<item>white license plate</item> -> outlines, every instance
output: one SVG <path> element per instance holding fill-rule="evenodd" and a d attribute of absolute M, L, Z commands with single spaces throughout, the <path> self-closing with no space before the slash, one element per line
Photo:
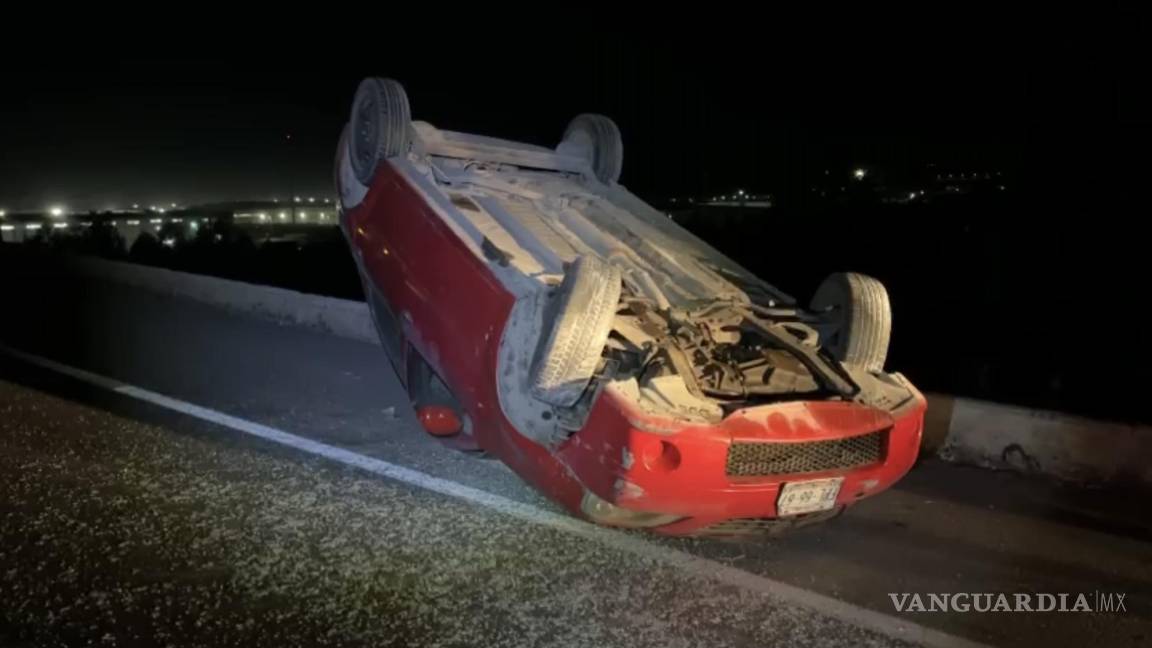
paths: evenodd
<path fill-rule="evenodd" d="M 785 483 L 780 493 L 777 504 L 777 516 L 786 516 L 827 510 L 833 508 L 843 480 L 842 477 Z"/>

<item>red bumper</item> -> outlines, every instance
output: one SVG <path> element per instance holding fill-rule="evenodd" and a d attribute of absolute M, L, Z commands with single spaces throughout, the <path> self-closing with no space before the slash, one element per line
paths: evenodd
<path fill-rule="evenodd" d="M 626 509 L 684 516 L 683 520 L 655 529 L 667 534 L 691 534 L 731 518 L 776 518 L 779 489 L 786 482 L 833 477 L 844 477 L 836 502 L 841 507 L 886 489 L 909 470 L 918 454 L 926 402 L 921 395 L 894 414 L 852 403 L 821 401 L 784 403 L 738 411 L 715 425 L 686 423 L 645 415 L 633 404 L 609 391 L 602 395 L 584 428 L 557 451 L 560 459 L 588 489 L 601 498 Z M 728 457 L 732 443 L 803 443 L 835 440 L 879 432 L 882 436 L 878 460 L 865 465 L 765 476 L 729 476 Z"/>

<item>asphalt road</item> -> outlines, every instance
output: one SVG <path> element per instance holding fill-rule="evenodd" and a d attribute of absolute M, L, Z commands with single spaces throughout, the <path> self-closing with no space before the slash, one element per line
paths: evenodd
<path fill-rule="evenodd" d="M 958 638 L 998 645 L 1146 645 L 1152 641 L 1152 532 L 1143 501 L 1131 494 L 1075 490 L 1009 475 L 924 462 L 890 492 L 862 502 L 839 519 L 782 539 L 739 544 L 626 536 L 653 552 L 630 549 L 395 480 L 288 449 L 0 354 L 0 645 L 358 645 L 657 646 L 888 645 L 901 633 L 881 630 L 834 606 L 808 605 L 787 588 L 799 588 L 899 625 L 904 620 L 939 631 L 935 644 Z M 0 339 L 10 346 L 163 394 L 492 494 L 552 515 L 556 510 L 500 464 L 445 450 L 418 430 L 380 349 L 124 288 L 25 276 L 5 289 Z M 893 608 L 889 592 L 1125 592 L 1123 613 L 900 613 Z M 691 565 L 723 565 L 712 576 Z M 660 557 L 685 556 L 683 565 Z"/>

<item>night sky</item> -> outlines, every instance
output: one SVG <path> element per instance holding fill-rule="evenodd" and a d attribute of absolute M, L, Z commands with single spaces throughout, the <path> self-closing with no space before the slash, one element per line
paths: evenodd
<path fill-rule="evenodd" d="M 582 111 L 607 113 L 621 126 L 625 147 L 623 183 L 661 207 L 667 197 L 772 192 L 775 206 L 766 218 L 734 224 L 700 215 L 691 225 L 728 254 L 793 294 L 807 295 L 831 269 L 862 271 L 886 281 L 899 311 L 892 360 L 931 389 L 1097 415 L 1147 421 L 1145 381 L 1117 378 L 1143 374 L 1152 360 L 1152 331 L 1145 320 L 1148 190 L 1152 169 L 1152 34 L 1144 14 L 1125 10 L 1106 15 L 1007 19 L 1001 14 L 910 18 L 881 32 L 861 26 L 846 34 L 822 24 L 748 19 L 742 29 L 703 22 L 690 31 L 654 26 L 643 34 L 484 27 L 400 37 L 387 19 L 362 26 L 228 33 L 215 31 L 118 36 L 94 30 L 55 37 L 49 47 L 38 33 L 0 38 L 0 210 L 40 210 L 60 204 L 74 211 L 141 205 L 330 195 L 334 147 L 358 82 L 365 76 L 391 76 L 406 85 L 415 117 L 438 126 L 554 146 L 571 118 Z M 924 181 L 928 164 L 945 173 L 1000 171 L 1007 191 L 911 205 L 807 203 L 813 186 L 865 166 L 874 180 L 905 191 Z M 345 270 L 352 292 L 360 286 L 341 244 L 338 263 L 315 262 L 304 275 Z M 788 37 L 801 26 L 817 29 L 821 38 Z M 278 268 L 263 256 L 252 268 Z"/>
<path fill-rule="evenodd" d="M 572 42 L 564 38 L 486 46 L 461 37 L 346 47 L 332 34 L 330 46 L 248 48 L 172 46 L 133 49 L 63 44 L 32 65 L 13 63 L 27 52 L 9 43 L 0 118 L 0 209 L 39 209 L 51 203 L 82 209 L 168 202 L 187 204 L 217 200 L 331 193 L 329 178 L 333 148 L 358 80 L 367 75 L 391 76 L 406 84 L 415 117 L 448 128 L 554 145 L 571 117 L 585 111 L 604 112 L 618 121 L 625 137 L 624 183 L 649 198 L 746 190 L 772 192 L 785 201 L 808 186 L 825 168 L 840 174 L 859 164 L 880 171 L 894 184 L 913 178 L 929 163 L 959 171 L 1002 170 L 1018 192 L 1040 199 L 1074 184 L 1086 194 L 1142 176 L 1129 167 L 1148 139 L 1147 31 L 1143 22 L 1120 15 L 1083 33 L 1063 32 L 1046 45 L 1013 43 L 1011 28 L 967 38 L 968 48 L 931 48 L 935 34 L 922 28 L 914 42 L 893 42 L 882 37 L 845 52 L 824 52 L 816 42 L 769 46 L 782 27 L 763 33 L 711 31 L 656 40 L 614 36 Z M 227 56 L 191 57 L 189 52 L 235 52 Z"/>

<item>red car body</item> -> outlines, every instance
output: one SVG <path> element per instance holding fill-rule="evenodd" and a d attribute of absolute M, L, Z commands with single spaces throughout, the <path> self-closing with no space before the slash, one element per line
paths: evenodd
<path fill-rule="evenodd" d="M 386 302 L 402 341 L 391 353 L 397 372 L 404 381 L 411 361 L 424 361 L 452 392 L 469 426 L 467 433 L 444 439 L 461 450 L 482 450 L 504 462 L 522 478 L 576 515 L 590 517 L 589 502 L 604 502 L 623 511 L 643 511 L 660 515 L 652 530 L 667 534 L 740 534 L 821 515 L 802 515 L 780 521 L 777 508 L 783 484 L 836 477 L 843 480 L 827 513 L 837 512 L 866 496 L 880 492 L 904 475 L 918 456 L 925 405 L 923 396 L 903 380 L 910 396 L 891 408 L 835 399 L 790 400 L 736 409 L 715 422 L 704 423 L 650 411 L 617 389 L 605 388 L 596 395 L 580 428 L 558 443 L 548 445 L 523 433 L 504 411 L 498 386 L 500 343 L 518 298 L 495 273 L 496 263 L 476 253 L 428 197 L 429 188 L 414 181 L 408 161 L 381 160 L 355 200 L 345 200 L 341 222 L 368 286 Z M 727 469 L 733 447 L 740 444 L 810 444 L 856 438 L 874 434 L 880 449 L 872 463 L 790 474 L 740 476 Z"/>

